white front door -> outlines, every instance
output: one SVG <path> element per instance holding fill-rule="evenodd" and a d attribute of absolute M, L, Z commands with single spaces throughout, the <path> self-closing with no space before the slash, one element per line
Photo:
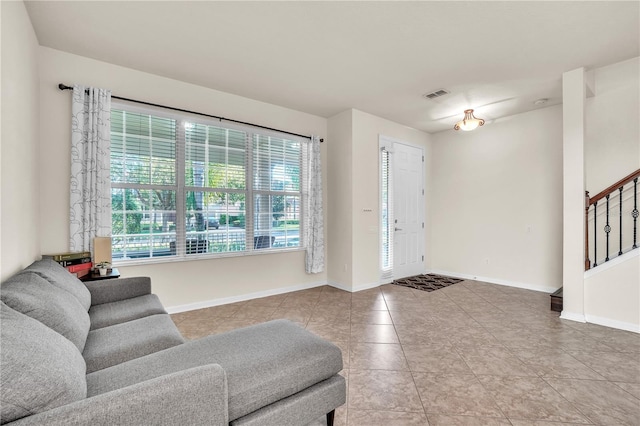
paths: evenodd
<path fill-rule="evenodd" d="M 393 193 L 394 215 L 393 234 L 394 248 L 393 275 L 396 279 L 425 273 L 424 260 L 424 190 L 423 151 L 419 148 L 399 143 L 393 143 Z"/>

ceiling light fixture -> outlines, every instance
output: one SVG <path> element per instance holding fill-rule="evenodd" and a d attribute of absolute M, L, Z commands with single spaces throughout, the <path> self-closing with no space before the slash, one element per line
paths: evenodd
<path fill-rule="evenodd" d="M 460 121 L 455 124 L 454 129 L 457 130 L 470 131 L 476 129 L 476 128 L 485 124 L 485 120 L 476 118 L 473 114 L 473 109 L 468 109 L 464 111 L 464 118 Z"/>

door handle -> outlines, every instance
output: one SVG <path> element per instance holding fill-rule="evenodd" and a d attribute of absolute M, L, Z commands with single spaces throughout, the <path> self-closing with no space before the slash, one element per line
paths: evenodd
<path fill-rule="evenodd" d="M 403 229 L 396 227 L 393 229 L 396 231 L 400 231 Z"/>

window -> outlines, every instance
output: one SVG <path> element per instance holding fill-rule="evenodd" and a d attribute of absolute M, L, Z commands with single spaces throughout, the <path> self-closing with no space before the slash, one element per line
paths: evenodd
<path fill-rule="evenodd" d="M 380 151 L 380 197 L 381 203 L 380 207 L 381 233 L 380 247 L 381 259 L 381 278 L 384 280 L 392 279 L 393 275 L 393 233 L 394 221 L 393 214 L 392 185 L 391 162 L 390 151 L 383 145 Z"/>
<path fill-rule="evenodd" d="M 303 140 L 257 131 L 253 128 L 194 119 L 135 108 L 128 105 L 114 104 L 111 117 L 112 252 L 114 260 L 145 259 L 172 256 L 176 258 L 211 256 L 301 247 L 302 177 Z"/>

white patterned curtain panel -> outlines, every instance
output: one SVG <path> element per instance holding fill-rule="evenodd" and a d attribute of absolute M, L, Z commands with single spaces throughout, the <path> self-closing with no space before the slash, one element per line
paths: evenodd
<path fill-rule="evenodd" d="M 305 189 L 305 199 L 306 201 L 304 231 L 306 244 L 307 242 L 305 269 L 307 273 L 319 273 L 324 271 L 325 256 L 324 247 L 323 199 L 322 188 L 321 158 L 320 153 L 320 140 L 318 136 L 312 136 L 310 142 L 304 144 L 305 148 L 304 159 L 307 163 L 305 168 L 307 173 L 306 179 L 304 179 Z"/>
<path fill-rule="evenodd" d="M 111 236 L 110 152 L 110 124 L 111 92 L 105 89 L 91 88 L 75 85 L 73 90 L 71 132 L 71 170 L 70 193 L 70 251 L 92 251 L 92 241 L 95 236 Z"/>

